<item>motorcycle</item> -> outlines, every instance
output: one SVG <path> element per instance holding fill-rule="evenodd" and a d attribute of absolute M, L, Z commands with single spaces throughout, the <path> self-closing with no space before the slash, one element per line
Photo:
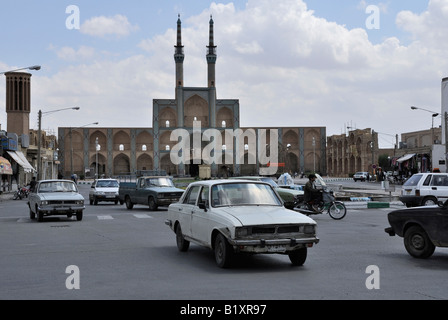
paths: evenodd
<path fill-rule="evenodd" d="M 344 218 L 346 214 L 346 207 L 344 203 L 340 201 L 336 201 L 333 190 L 331 190 L 320 176 L 316 174 L 318 181 L 322 188 L 321 190 L 322 194 L 321 199 L 316 199 L 308 203 L 304 201 L 304 195 L 300 195 L 295 198 L 294 206 L 294 210 L 299 212 L 308 216 L 310 215 L 321 214 L 326 210 L 330 217 L 336 220 L 340 220 Z"/>
<path fill-rule="evenodd" d="M 27 197 L 28 197 L 30 191 L 28 187 L 24 186 L 25 187 L 21 187 L 15 192 L 13 196 L 13 200 L 21 199 Z"/>

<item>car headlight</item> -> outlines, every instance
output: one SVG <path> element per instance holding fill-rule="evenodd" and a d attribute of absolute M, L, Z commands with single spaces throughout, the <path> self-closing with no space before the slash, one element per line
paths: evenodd
<path fill-rule="evenodd" d="M 48 201 L 40 201 L 40 205 L 42 206 L 43 205 L 48 205 Z"/>
<path fill-rule="evenodd" d="M 77 200 L 75 203 L 79 205 L 83 205 L 84 203 L 84 201 L 82 200 Z"/>
<path fill-rule="evenodd" d="M 243 227 L 241 228 L 236 228 L 235 232 L 235 236 L 238 238 L 239 237 L 243 237 L 248 235 L 249 234 L 248 229 L 248 228 Z"/>
<path fill-rule="evenodd" d="M 313 225 L 305 225 L 303 228 L 303 233 L 308 234 L 315 234 L 315 226 Z"/>
<path fill-rule="evenodd" d="M 95 195 L 105 195 L 105 192 L 101 191 L 97 191 L 96 190 Z"/>

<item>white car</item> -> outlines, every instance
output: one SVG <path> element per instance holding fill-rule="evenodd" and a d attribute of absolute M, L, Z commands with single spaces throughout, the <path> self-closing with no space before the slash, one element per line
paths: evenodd
<path fill-rule="evenodd" d="M 70 218 L 75 214 L 78 221 L 81 221 L 83 217 L 83 210 L 85 209 L 83 196 L 80 194 L 76 185 L 72 180 L 41 180 L 36 185 L 33 192 L 30 193 L 28 202 L 30 217 L 30 219 L 35 219 L 37 215 L 39 223 L 43 221 L 44 216 L 65 215 Z"/>
<path fill-rule="evenodd" d="M 285 208 L 280 197 L 270 184 L 264 182 L 244 180 L 210 180 L 191 183 L 178 203 L 174 203 L 169 206 L 165 222 L 176 234 L 176 239 L 178 250 L 183 252 L 188 250 L 190 241 L 214 250 L 216 263 L 220 267 L 229 267 L 236 253 L 248 253 L 252 254 L 267 253 L 287 254 L 293 265 L 303 265 L 307 256 L 307 248 L 319 242 L 316 233 L 317 224 L 313 219 L 301 214 Z"/>
<path fill-rule="evenodd" d="M 359 180 L 363 182 L 366 181 L 367 181 L 368 173 L 369 172 L 358 172 L 353 175 L 353 178 L 355 182 Z"/>
<path fill-rule="evenodd" d="M 118 205 L 119 197 L 119 184 L 118 180 L 114 179 L 96 179 L 92 184 L 91 189 L 89 193 L 89 201 L 90 205 L 94 204 L 95 205 L 102 201 L 109 202 L 113 202 Z"/>
<path fill-rule="evenodd" d="M 407 207 L 424 206 L 430 206 L 435 205 L 440 201 L 445 202 L 448 198 L 448 173 L 419 173 L 413 175 L 403 184 L 399 200 L 403 202 Z"/>

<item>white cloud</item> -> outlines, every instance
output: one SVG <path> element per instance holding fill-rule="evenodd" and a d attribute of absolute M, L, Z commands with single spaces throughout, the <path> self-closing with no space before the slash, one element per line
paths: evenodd
<path fill-rule="evenodd" d="M 81 33 L 83 33 L 91 36 L 100 37 L 113 36 L 122 37 L 127 36 L 131 33 L 138 30 L 140 28 L 136 25 L 132 25 L 128 20 L 126 16 L 121 15 L 117 14 L 117 15 L 110 17 L 101 16 L 92 18 L 83 23 L 80 29 Z"/>
<path fill-rule="evenodd" d="M 85 46 L 81 46 L 77 51 L 73 48 L 69 47 L 65 47 L 59 48 L 55 48 L 58 58 L 63 60 L 70 61 L 77 61 L 91 59 L 95 56 L 95 49 L 91 47 Z"/>

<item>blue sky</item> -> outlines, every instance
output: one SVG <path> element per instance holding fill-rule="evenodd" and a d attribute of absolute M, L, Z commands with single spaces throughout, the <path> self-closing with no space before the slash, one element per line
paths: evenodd
<path fill-rule="evenodd" d="M 176 0 L 154 1 L 103 1 L 18 0 L 1 2 L 0 16 L 2 47 L 0 58 L 0 72 L 37 64 L 42 66 L 41 71 L 33 71 L 31 128 L 37 128 L 37 112 L 75 105 L 82 107 L 79 112 L 54 114 L 44 119 L 43 127 L 54 130 L 59 126 L 78 126 L 98 121 L 101 127 L 152 127 L 152 99 L 174 98 L 174 51 L 177 14 L 181 15 L 185 50 L 184 75 L 185 86 L 206 86 L 205 47 L 208 41 L 208 22 L 211 13 L 215 23 L 215 42 L 218 47 L 217 76 L 218 99 L 240 99 L 242 126 L 327 126 L 327 135 L 340 134 L 346 131 L 347 123 L 360 129 L 369 128 L 392 135 L 431 128 L 431 114 L 410 110 L 410 104 L 440 112 L 440 80 L 448 75 L 448 63 L 445 57 L 447 46 L 444 31 L 448 26 L 448 0 L 417 1 L 392 0 L 386 1 L 350 0 L 290 0 L 182 1 Z M 369 15 L 364 11 L 369 4 L 380 9 L 380 28 L 370 30 L 365 27 Z M 66 26 L 68 5 L 79 7 L 80 30 L 69 30 Z M 2 129 L 6 128 L 4 77 L 0 81 L 0 122 Z M 394 139 L 386 135 L 380 137 L 381 147 L 392 147 Z"/>

